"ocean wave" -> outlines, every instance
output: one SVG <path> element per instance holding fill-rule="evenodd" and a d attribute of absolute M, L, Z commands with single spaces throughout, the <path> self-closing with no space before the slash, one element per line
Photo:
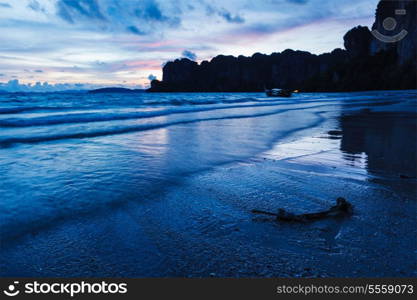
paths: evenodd
<path fill-rule="evenodd" d="M 207 106 L 208 100 L 205 106 L 198 106 L 192 105 L 180 107 L 172 106 L 164 109 L 147 111 L 143 108 L 136 108 L 132 107 L 123 109 L 132 109 L 137 111 L 124 112 L 120 111 L 114 112 L 114 108 L 103 108 L 99 110 L 95 107 L 90 109 L 86 108 L 80 108 L 81 114 L 77 109 L 65 110 L 65 114 L 60 114 L 59 108 L 55 107 L 39 107 L 11 108 L 5 111 L 10 114 L 14 111 L 22 112 L 40 109 L 47 110 L 54 110 L 54 114 L 38 117 L 24 117 L 4 118 L 0 119 L 0 127 L 21 127 L 44 126 L 64 124 L 85 123 L 111 121 L 148 118 L 164 116 L 174 114 L 192 113 L 208 111 L 222 110 L 242 108 L 277 106 L 284 105 L 297 105 L 327 103 L 331 103 L 335 101 L 340 101 L 340 99 L 308 99 L 308 101 L 301 101 L 298 99 L 287 100 L 266 98 L 267 99 L 241 98 L 243 99 L 228 100 L 228 105 L 222 104 Z M 369 103 L 374 106 L 380 105 L 393 104 L 393 100 L 380 100 Z M 350 105 L 355 106 L 361 104 L 368 104 L 368 99 L 362 99 L 346 105 Z M 246 102 L 250 99 L 251 104 L 236 104 Z M 187 103 L 197 102 L 196 99 Z"/>
<path fill-rule="evenodd" d="M 259 113 L 251 113 L 236 115 L 215 117 L 181 120 L 162 123 L 145 124 L 126 126 L 119 126 L 101 130 L 97 130 L 78 132 L 73 132 L 54 134 L 50 134 L 29 136 L 0 138 L 0 147 L 6 148 L 18 143 L 28 144 L 68 139 L 77 139 L 90 138 L 111 135 L 122 134 L 134 132 L 151 130 L 169 127 L 171 126 L 195 123 L 208 121 L 212 121 L 232 119 L 255 118 L 279 114 L 291 111 L 302 110 L 312 108 L 317 108 L 329 106 L 329 104 L 323 104 L 319 105 L 316 105 L 305 107 L 282 109 Z"/>
<path fill-rule="evenodd" d="M 12 107 L 8 108 L 0 108 L 0 114 L 14 114 L 38 109 L 38 107 Z"/>
<path fill-rule="evenodd" d="M 155 111 L 139 111 L 123 113 L 75 113 L 29 118 L 16 118 L 0 119 L 0 127 L 20 127 L 43 126 L 63 124 L 96 122 L 135 119 L 155 117 L 163 116 L 172 114 L 201 112 L 206 111 L 231 109 L 240 108 L 275 106 L 286 104 L 281 102 L 269 102 L 271 103 L 266 103 L 247 105 L 234 105 L 222 106 L 200 107 L 175 108 Z"/>
<path fill-rule="evenodd" d="M 48 106 L 29 106 L 25 107 L 21 106 L 23 107 L 4 107 L 0 108 L 0 115 L 3 114 L 3 115 L 12 114 L 16 114 L 29 112 L 44 111 L 65 111 L 77 109 L 86 109 L 82 107 L 75 107 L 55 106 L 52 107 Z"/>
<path fill-rule="evenodd" d="M 58 111 L 60 110 L 65 111 L 71 109 L 73 110 L 82 109 L 104 107 L 111 108 L 123 106 L 127 107 L 138 106 L 174 106 L 197 105 L 223 104 L 253 102 L 259 102 L 258 98 L 252 97 L 225 98 L 219 97 L 208 98 L 204 96 L 192 98 L 174 98 L 167 96 L 155 99 L 155 97 L 151 97 L 140 99 L 134 98 L 108 99 L 100 95 L 93 99 L 87 98 L 71 98 L 69 101 L 65 99 L 52 99 L 56 101 L 56 106 L 37 106 L 34 101 L 35 106 L 20 106 L 24 101 L 15 99 L 5 102 L 11 104 L 15 103 L 19 107 L 0 107 L 0 114 L 13 114 L 31 111 Z M 65 105 L 60 106 L 59 103 L 65 102 Z M 71 102 L 79 102 L 76 106 Z M 120 103 L 119 100 L 123 100 Z"/>

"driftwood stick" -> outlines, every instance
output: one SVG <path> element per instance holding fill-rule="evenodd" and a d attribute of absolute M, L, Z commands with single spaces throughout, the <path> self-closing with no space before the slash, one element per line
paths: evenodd
<path fill-rule="evenodd" d="M 252 213 L 261 214 L 273 216 L 278 216 L 278 214 L 265 211 L 253 209 L 252 212 Z"/>
<path fill-rule="evenodd" d="M 283 209 L 278 209 L 278 212 L 276 213 L 260 210 L 255 210 L 257 209 L 252 210 L 252 213 L 262 214 L 271 216 L 275 216 L 277 221 L 293 221 L 302 222 L 323 219 L 329 217 L 344 215 L 348 215 L 352 213 L 353 207 L 350 203 L 340 196 L 336 201 L 336 205 L 325 211 L 313 213 L 298 214 L 298 215 L 288 212 Z"/>

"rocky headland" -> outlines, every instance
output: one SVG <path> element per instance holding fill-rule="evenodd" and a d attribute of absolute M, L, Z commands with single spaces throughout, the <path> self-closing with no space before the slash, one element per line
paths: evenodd
<path fill-rule="evenodd" d="M 364 26 L 358 26 L 348 31 L 343 37 L 345 49 L 335 49 L 331 52 L 317 55 L 304 51 L 288 49 L 279 53 L 266 54 L 256 53 L 249 57 L 243 56 L 239 57 L 219 55 L 208 61 L 204 61 L 200 63 L 184 58 L 169 62 L 163 67 L 163 81 L 153 80 L 149 92 L 252 92 L 261 91 L 266 87 L 274 87 L 314 92 L 323 91 L 352 91 L 371 90 L 416 89 L 416 61 L 417 45 L 416 2 L 404 0 L 396 1 L 389 1 L 381 0 L 377 6 L 374 23 L 371 29 Z M 402 39 L 395 42 L 382 41 L 375 36 L 377 33 L 391 38 L 401 34 L 405 29 L 407 33 Z M 393 24 L 394 19 L 395 28 L 390 28 Z M 400 9 L 403 13 L 397 14 Z M 391 24 L 386 20 L 390 18 Z"/>

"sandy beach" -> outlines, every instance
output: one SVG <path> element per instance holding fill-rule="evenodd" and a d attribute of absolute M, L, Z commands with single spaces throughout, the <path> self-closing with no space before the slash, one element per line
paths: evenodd
<path fill-rule="evenodd" d="M 356 93 L 303 94 L 291 100 L 271 101 L 258 94 L 224 94 L 224 101 L 217 103 L 158 106 L 152 110 L 142 110 L 148 115 L 140 119 L 101 117 L 108 119 L 91 122 L 94 106 L 70 113 L 82 119 L 88 111 L 90 123 L 62 122 L 55 113 L 33 110 L 11 116 L 3 111 L 0 122 L 39 122 L 28 131 L 25 126 L 7 127 L 1 134 L 0 187 L 5 201 L 1 203 L 1 232 L 0 276 L 75 277 L 79 276 L 136 277 L 417 277 L 416 162 L 416 142 L 417 120 L 415 91 L 384 91 Z M 252 209 L 276 211 L 279 207 L 298 214 L 324 210 L 334 205 L 337 197 L 343 197 L 354 205 L 354 215 L 305 223 L 277 222 L 272 218 L 251 213 Z M 216 95 L 176 96 L 194 102 L 220 97 Z M 53 132 L 54 138 L 44 138 Z"/>

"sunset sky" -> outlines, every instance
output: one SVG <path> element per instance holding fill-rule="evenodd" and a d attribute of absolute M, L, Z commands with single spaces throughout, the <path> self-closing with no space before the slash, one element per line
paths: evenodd
<path fill-rule="evenodd" d="M 255 1 L 245 0 L 48 0 L 0 0 L 0 89 L 13 90 L 25 90 L 80 89 L 105 86 L 147 87 L 151 78 L 162 78 L 162 65 L 167 61 L 186 56 L 197 61 L 208 60 L 219 54 L 249 56 L 256 52 L 266 53 L 279 52 L 289 48 L 309 51 L 317 54 L 330 51 L 335 48 L 343 48 L 343 34 L 356 25 L 372 26 L 377 0 L 259 0 Z"/>

